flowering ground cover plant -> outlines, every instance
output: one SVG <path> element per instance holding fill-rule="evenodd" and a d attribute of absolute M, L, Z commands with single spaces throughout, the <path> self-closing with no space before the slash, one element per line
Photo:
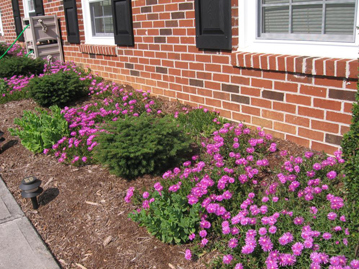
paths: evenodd
<path fill-rule="evenodd" d="M 340 152 L 335 153 L 335 157 L 329 157 L 308 152 L 303 156 L 287 156 L 287 152 L 280 152 L 285 161 L 282 166 L 276 169 L 270 166 L 271 153 L 276 151 L 276 144 L 271 142 L 271 136 L 259 130 L 256 134 L 242 124 L 236 125 L 225 124 L 222 129 L 214 133 L 213 139 L 203 143 L 203 154 L 184 164 L 182 169 L 176 168 L 163 174 L 163 181 L 155 184 L 154 191 L 146 191 L 142 195 L 130 188 L 125 199 L 128 203 L 134 194 L 136 202 L 140 201 L 143 205 L 130 217 L 151 229 L 153 228 L 147 219 L 154 219 L 157 212 L 150 207 L 156 200 L 173 195 L 186 197 L 188 203 L 184 210 L 187 214 L 195 208 L 200 221 L 187 230 L 189 241 L 193 241 L 193 250 L 186 250 L 185 259 L 191 259 L 193 253 L 198 254 L 202 252 L 217 249 L 223 254 L 220 261 L 216 261 L 211 265 L 216 268 L 275 268 L 291 266 L 297 268 L 359 268 L 359 261 L 354 259 L 354 243 L 350 239 L 350 224 L 347 218 L 349 208 L 345 204 L 340 186 L 343 160 Z M 175 219 L 175 214 L 171 220 Z"/>

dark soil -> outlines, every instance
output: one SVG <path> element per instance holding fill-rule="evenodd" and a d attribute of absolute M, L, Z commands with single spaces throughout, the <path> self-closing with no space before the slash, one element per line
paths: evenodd
<path fill-rule="evenodd" d="M 33 110 L 37 106 L 33 100 L 23 100 L 0 105 L 0 131 L 4 132 L 5 141 L 0 143 L 0 173 L 8 188 L 45 242 L 59 263 L 64 268 L 109 268 L 113 269 L 142 268 L 161 268 L 179 269 L 206 268 L 204 262 L 214 257 L 213 253 L 203 255 L 199 261 L 185 261 L 184 256 L 186 245 L 176 246 L 165 244 L 149 235 L 145 228 L 140 227 L 128 218 L 128 214 L 136 208 L 124 202 L 126 191 L 131 185 L 140 190 L 143 186 L 151 186 L 160 179 L 148 175 L 130 182 L 112 175 L 106 170 L 97 165 L 89 165 L 81 167 L 76 167 L 58 163 L 54 157 L 42 154 L 34 154 L 23 147 L 18 138 L 10 135 L 8 128 L 16 127 L 13 122 L 14 118 L 21 117 L 24 110 Z M 21 197 L 19 186 L 22 179 L 31 175 L 41 179 L 44 192 L 39 196 L 40 206 L 38 210 L 34 210 L 30 201 Z M 276 140 L 279 150 L 287 149 L 289 154 L 300 155 L 307 150 L 288 141 Z M 178 104 L 165 102 L 162 110 L 172 112 L 178 108 Z M 274 161 L 279 158 L 278 153 L 277 157 L 272 157 Z"/>

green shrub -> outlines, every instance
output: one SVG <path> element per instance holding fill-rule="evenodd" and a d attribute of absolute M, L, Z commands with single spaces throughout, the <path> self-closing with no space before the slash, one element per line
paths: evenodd
<path fill-rule="evenodd" d="M 146 174 L 158 174 L 179 163 L 185 153 L 188 153 L 190 145 L 189 138 L 181 132 L 181 128 L 177 126 L 175 122 L 167 117 L 161 118 L 156 118 L 143 114 L 139 117 L 126 117 L 123 121 L 122 119 L 111 123 L 105 128 L 107 132 L 102 132 L 96 139 L 99 145 L 96 147 L 95 158 L 101 163 L 109 167 L 111 173 L 129 179 Z"/>
<path fill-rule="evenodd" d="M 0 97 L 8 93 L 8 86 L 6 82 L 2 79 L 0 79 Z"/>
<path fill-rule="evenodd" d="M 38 75 L 42 73 L 44 69 L 44 65 L 45 61 L 41 59 L 37 58 L 38 59 L 33 59 L 26 57 L 5 57 L 0 60 L 0 77 L 6 77 L 8 78 L 17 75 L 17 76 L 22 75 L 27 76 L 32 74 L 37 75 Z"/>
<path fill-rule="evenodd" d="M 358 232 L 359 225 L 358 221 L 359 217 L 359 211 L 357 210 L 359 207 L 359 201 L 357 197 L 359 190 L 359 152 L 358 154 L 359 146 L 359 84 L 358 86 L 358 91 L 356 97 L 356 101 L 353 105 L 352 114 L 352 123 L 349 132 L 344 135 L 341 146 L 343 151 L 343 158 L 346 160 L 344 169 L 345 173 L 344 182 L 348 201 L 352 208 L 350 218 L 351 223 L 352 221 L 354 227 L 352 235 L 359 246 L 359 230 Z"/>
<path fill-rule="evenodd" d="M 206 109 L 197 108 L 192 110 L 187 113 L 180 113 L 176 114 L 177 116 L 177 121 L 184 127 L 185 131 L 195 138 L 199 139 L 200 137 L 204 137 L 208 138 L 212 135 L 214 131 L 219 130 L 223 125 L 225 123 L 229 122 L 229 121 L 219 116 L 217 112 L 211 112 Z"/>
<path fill-rule="evenodd" d="M 61 109 L 56 106 L 52 106 L 50 109 L 52 113 L 51 114 L 45 111 L 46 110 L 37 109 L 38 114 L 34 113 L 30 111 L 24 111 L 23 118 L 15 118 L 14 123 L 20 126 L 20 129 L 9 128 L 11 135 L 16 136 L 20 136 L 21 142 L 26 148 L 35 153 L 41 153 L 45 148 L 49 148 L 64 136 L 69 136 L 69 131 L 68 124 L 61 113 Z"/>
<path fill-rule="evenodd" d="M 53 74 L 46 75 L 32 79 L 29 83 L 27 87 L 30 95 L 38 104 L 44 107 L 49 107 L 55 105 L 63 107 L 71 102 L 76 100 L 88 94 L 88 81 L 80 80 L 79 76 L 76 72 L 72 71 L 61 72 Z"/>
<path fill-rule="evenodd" d="M 170 195 L 166 192 L 166 194 L 161 196 L 156 191 L 153 195 L 154 200 L 148 210 L 143 210 L 138 213 L 137 211 L 129 215 L 130 218 L 135 221 L 140 223 L 140 226 L 146 227 L 149 233 L 166 243 L 171 243 L 180 244 L 188 242 L 190 234 L 197 232 L 200 219 L 199 211 L 201 210 L 201 205 L 197 204 L 193 206 L 189 205 L 185 196 L 180 194 L 174 194 Z"/>

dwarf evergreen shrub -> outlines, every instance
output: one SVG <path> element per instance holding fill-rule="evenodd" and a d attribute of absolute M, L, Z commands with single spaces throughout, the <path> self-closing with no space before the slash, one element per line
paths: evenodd
<path fill-rule="evenodd" d="M 102 132 L 96 139 L 98 145 L 95 150 L 95 159 L 109 168 L 110 172 L 118 176 L 130 179 L 146 174 L 158 174 L 178 164 L 181 160 L 184 154 L 189 152 L 190 145 L 190 141 L 188 137 L 184 135 L 174 121 L 168 117 L 162 118 L 156 118 L 143 114 L 139 117 L 128 117 L 111 123 L 105 127 L 106 132 Z"/>
<path fill-rule="evenodd" d="M 5 77 L 7 78 L 20 75 L 27 76 L 32 74 L 37 75 L 43 73 L 45 61 L 39 58 L 35 59 L 33 59 L 26 57 L 5 57 L 0 60 L 0 77 Z"/>
<path fill-rule="evenodd" d="M 351 214 L 350 218 L 354 223 L 355 228 L 352 236 L 356 237 L 356 241 L 359 246 L 359 225 L 358 221 L 359 217 L 359 210 L 358 212 L 359 204 L 358 194 L 359 192 L 359 150 L 359 83 L 357 86 L 358 90 L 356 96 L 356 100 L 353 105 L 352 114 L 352 123 L 349 132 L 344 135 L 341 146 L 343 151 L 343 157 L 346 161 L 344 170 L 346 175 L 343 180 L 347 194 L 347 198 L 349 203 L 352 207 Z"/>
<path fill-rule="evenodd" d="M 88 81 L 81 80 L 78 74 L 74 71 L 67 71 L 63 72 L 60 72 L 53 74 L 46 75 L 32 79 L 29 83 L 27 87 L 30 95 L 40 106 L 47 107 L 54 105 L 61 107 L 63 107 L 71 102 L 76 100 L 88 94 Z"/>

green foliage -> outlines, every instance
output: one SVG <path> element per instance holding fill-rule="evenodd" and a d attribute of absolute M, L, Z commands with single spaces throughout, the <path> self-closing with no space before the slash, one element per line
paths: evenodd
<path fill-rule="evenodd" d="M 0 98 L 3 94 L 7 94 L 8 90 L 8 86 L 6 82 L 2 79 L 0 79 Z"/>
<path fill-rule="evenodd" d="M 44 107 L 49 107 L 55 105 L 63 107 L 71 102 L 76 100 L 88 94 L 87 85 L 88 87 L 89 82 L 84 80 L 80 80 L 79 76 L 76 72 L 72 71 L 61 72 L 53 74 L 46 75 L 32 79 L 29 83 L 27 87 L 31 97 L 40 105 Z"/>
<path fill-rule="evenodd" d="M 0 60 L 0 77 L 6 77 L 8 78 L 17 75 L 17 76 L 22 75 L 26 76 L 31 74 L 38 75 L 42 73 L 44 69 L 44 65 L 45 61 L 39 58 L 35 59 L 33 59 L 26 57 L 5 57 Z"/>
<path fill-rule="evenodd" d="M 52 106 L 50 109 L 52 113 L 51 114 L 45 111 L 46 110 L 37 109 L 38 114 L 28 111 L 24 111 L 23 118 L 15 118 L 14 123 L 21 127 L 20 129 L 14 128 L 9 128 L 11 135 L 20 137 L 22 143 L 26 148 L 35 153 L 39 153 L 43 151 L 43 149 L 48 148 L 55 144 L 58 140 L 65 136 L 69 135 L 69 131 L 68 124 L 61 113 L 61 109 L 56 106 Z"/>
<path fill-rule="evenodd" d="M 5 44 L 0 44 L 0 57 L 4 54 L 8 48 L 9 47 Z M 6 54 L 4 56 L 4 57 L 8 57 L 12 55 Z"/>
<path fill-rule="evenodd" d="M 350 211 L 349 219 L 354 227 L 353 232 L 351 236 L 357 238 L 353 240 L 357 242 L 359 246 L 359 225 L 357 220 L 359 219 L 359 211 L 357 210 L 359 207 L 359 201 L 357 197 L 359 190 L 359 152 L 358 154 L 359 146 L 359 84 L 358 86 L 358 91 L 356 97 L 356 101 L 353 105 L 352 114 L 352 123 L 349 132 L 344 135 L 341 146 L 343 150 L 343 158 L 346 160 L 344 170 L 346 176 L 344 178 L 345 189 L 347 193 L 347 199 L 353 210 Z"/>
<path fill-rule="evenodd" d="M 209 138 L 213 133 L 215 131 L 221 128 L 223 124 L 229 122 L 229 121 L 219 116 L 217 112 L 211 112 L 206 109 L 197 108 L 192 110 L 187 113 L 181 113 L 177 114 L 177 121 L 184 127 L 186 132 L 192 136 L 198 139 L 201 137 Z"/>
<path fill-rule="evenodd" d="M 153 195 L 154 201 L 150 205 L 148 210 L 141 210 L 139 213 L 135 212 L 129 215 L 130 218 L 135 221 L 140 223 L 140 226 L 145 226 L 149 233 L 166 243 L 182 244 L 187 242 L 190 234 L 195 233 L 198 229 L 198 224 L 200 220 L 199 213 L 201 207 L 199 203 L 193 206 L 189 205 L 185 196 L 180 194 L 175 193 L 171 195 L 166 194 L 161 196 L 156 191 Z"/>
<path fill-rule="evenodd" d="M 96 148 L 95 158 L 101 163 L 109 167 L 111 173 L 123 177 L 130 179 L 146 174 L 157 174 L 166 170 L 166 169 L 179 163 L 183 154 L 188 152 L 190 144 L 189 138 L 182 133 L 180 127 L 177 126 L 175 122 L 167 117 L 161 118 L 156 118 L 143 114 L 139 117 L 127 117 L 123 120 L 119 120 L 111 123 L 105 127 L 106 131 L 101 133 L 96 139 L 99 145 Z"/>

